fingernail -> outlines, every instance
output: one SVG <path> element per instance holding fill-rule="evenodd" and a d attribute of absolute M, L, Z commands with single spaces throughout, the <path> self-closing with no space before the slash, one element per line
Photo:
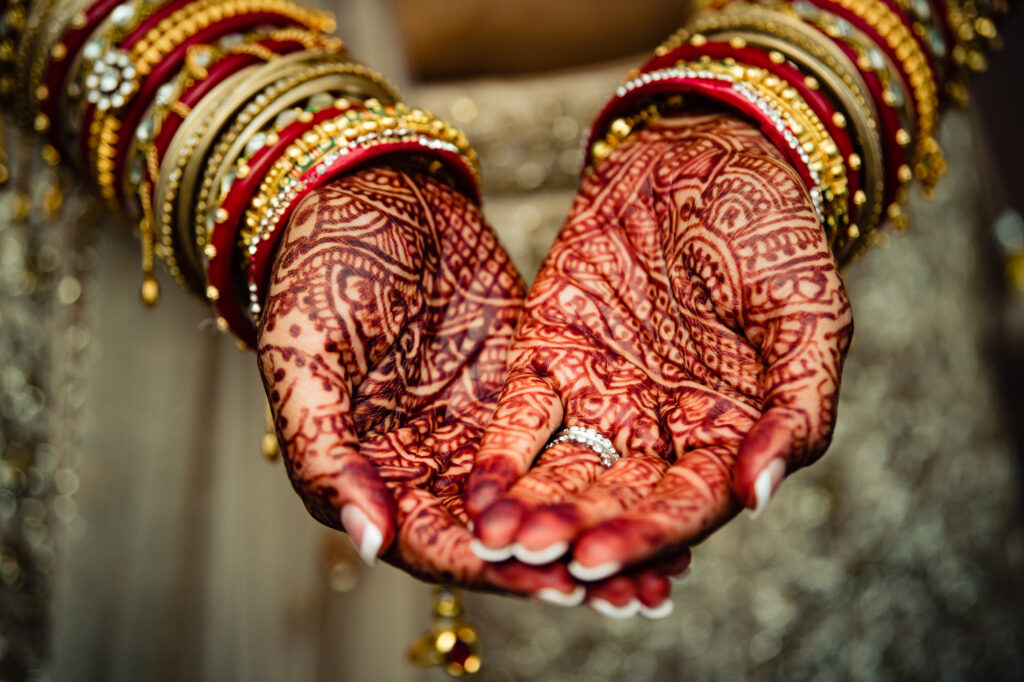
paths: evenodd
<path fill-rule="evenodd" d="M 341 521 L 344 528 L 351 537 L 356 546 L 361 557 L 367 565 L 373 566 L 383 542 L 383 536 L 381 530 L 371 522 L 364 512 L 354 504 L 348 504 L 341 510 Z"/>
<path fill-rule="evenodd" d="M 786 463 L 781 457 L 772 460 L 758 476 L 754 484 L 755 500 L 755 507 L 751 514 L 751 518 L 757 518 L 762 514 L 778 488 L 786 472 Z"/>
<path fill-rule="evenodd" d="M 569 593 L 565 593 L 553 588 L 543 588 L 534 594 L 534 598 L 550 604 L 567 607 L 574 607 L 579 605 L 583 602 L 585 595 L 585 589 L 582 585 L 578 585 Z"/>
<path fill-rule="evenodd" d="M 625 606 L 617 606 L 606 600 L 599 598 L 593 598 L 587 603 L 591 608 L 605 616 L 615 619 L 625 619 L 634 617 L 640 610 L 640 602 L 635 598 L 631 599 Z"/>
<path fill-rule="evenodd" d="M 531 550 L 527 549 L 517 542 L 512 547 L 512 554 L 522 562 L 531 565 L 544 565 L 552 562 L 564 555 L 568 549 L 568 543 L 563 541 L 559 541 L 542 550 Z"/>
<path fill-rule="evenodd" d="M 473 532 L 475 525 L 474 521 L 470 520 L 468 522 L 466 527 L 469 532 Z"/>
<path fill-rule="evenodd" d="M 653 607 L 647 607 L 641 603 L 639 607 L 639 614 L 647 619 L 658 620 L 668 617 L 674 611 L 674 602 L 669 598 L 657 606 Z"/>
<path fill-rule="evenodd" d="M 591 582 L 601 580 L 610 576 L 618 572 L 621 568 L 621 563 L 616 561 L 611 561 L 591 567 L 584 566 L 574 559 L 568 565 L 568 570 L 571 575 L 584 582 Z"/>
<path fill-rule="evenodd" d="M 670 581 L 676 584 L 682 584 L 689 580 L 692 574 L 692 569 L 689 565 L 682 572 L 674 576 L 669 576 Z"/>
<path fill-rule="evenodd" d="M 505 561 L 512 557 L 512 545 L 501 548 L 492 548 L 486 547 L 479 539 L 473 538 L 470 543 L 470 549 L 477 557 L 485 561 L 495 563 Z"/>

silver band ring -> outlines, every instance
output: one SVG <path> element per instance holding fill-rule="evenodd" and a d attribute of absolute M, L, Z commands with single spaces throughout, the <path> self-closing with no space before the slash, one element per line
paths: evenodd
<path fill-rule="evenodd" d="M 549 442 L 546 449 L 560 443 L 573 442 L 581 444 L 589 448 L 599 456 L 601 464 L 606 468 L 611 467 L 620 457 L 613 444 L 608 438 L 591 428 L 576 426 L 571 426 L 558 431 Z"/>

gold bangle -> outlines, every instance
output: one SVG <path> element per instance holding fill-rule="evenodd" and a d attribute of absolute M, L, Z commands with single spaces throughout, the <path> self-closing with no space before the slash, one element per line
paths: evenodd
<path fill-rule="evenodd" d="M 380 97 L 392 101 L 398 98 L 397 91 L 382 77 L 363 65 L 345 61 L 333 61 L 344 56 L 324 53 L 319 61 L 307 64 L 301 62 L 297 69 L 286 73 L 276 73 L 274 82 L 269 83 L 262 92 L 254 93 L 252 101 L 236 115 L 230 129 L 217 135 L 216 146 L 211 138 L 202 149 L 213 149 L 209 154 L 196 154 L 184 176 L 190 180 L 198 173 L 201 160 L 206 160 L 202 183 L 193 202 L 194 210 L 179 214 L 179 239 L 188 239 L 197 246 L 197 265 L 201 266 L 198 255 L 206 246 L 205 226 L 210 223 L 211 205 L 211 194 L 215 187 L 215 178 L 222 176 L 220 168 L 228 168 L 234 161 L 229 159 L 225 164 L 225 158 L 234 143 L 265 108 L 273 106 L 279 111 L 295 101 L 288 94 L 292 88 L 307 81 L 326 76 L 356 77 L 344 91 L 359 97 Z M 285 107 L 275 105 L 284 96 Z M 300 53 L 308 58 L 310 53 Z M 281 58 L 274 63 L 281 64 Z"/>
<path fill-rule="evenodd" d="M 877 119 L 874 111 L 864 111 L 843 83 L 823 64 L 791 43 L 773 36 L 742 31 L 728 31 L 715 36 L 724 39 L 738 39 L 793 61 L 803 72 L 810 72 L 823 88 L 832 95 L 833 101 L 843 116 L 843 128 L 848 121 L 852 123 L 854 135 L 852 141 L 858 151 L 857 160 L 845 159 L 845 165 L 849 170 L 859 172 L 863 194 L 851 196 L 857 212 L 850 214 L 848 224 L 842 228 L 843 232 L 830 235 L 830 243 L 837 254 L 841 252 L 847 242 L 874 229 L 879 225 L 884 195 L 884 156 L 877 129 Z"/>
<path fill-rule="evenodd" d="M 206 193 L 202 200 L 204 205 L 196 208 L 195 218 L 192 222 L 195 233 L 193 238 L 200 252 L 204 252 L 223 196 L 227 192 L 226 183 L 234 180 L 232 173 L 238 160 L 249 145 L 260 140 L 259 133 L 269 126 L 278 129 L 275 121 L 283 112 L 312 97 L 322 96 L 333 106 L 336 93 L 343 93 L 346 83 L 344 77 L 337 74 L 330 74 L 315 77 L 303 83 L 293 86 L 274 100 L 274 106 L 266 108 L 254 115 L 245 130 L 231 139 L 227 150 L 213 155 L 209 159 L 203 183 Z M 305 115 L 311 117 L 312 113 L 304 110 Z"/>
<path fill-rule="evenodd" d="M 162 58 L 190 36 L 210 25 L 240 14 L 267 12 L 287 17 L 308 28 L 330 33 L 336 27 L 330 14 L 303 8 L 287 0 L 200 0 L 181 8 L 164 19 L 133 46 L 130 55 L 139 75 L 145 76 Z"/>
<path fill-rule="evenodd" d="M 98 125 L 90 125 L 89 148 L 93 150 L 96 179 L 101 195 L 112 202 L 116 200 L 113 169 L 120 124 L 114 121 L 113 113 L 126 104 L 137 91 L 140 82 L 160 60 L 197 32 L 238 14 L 258 12 L 271 12 L 287 17 L 313 28 L 331 27 L 333 22 L 328 16 L 318 12 L 303 9 L 287 0 L 201 0 L 185 6 L 165 18 L 129 51 L 114 48 L 119 57 L 118 64 L 124 61 L 124 69 L 120 71 L 119 87 L 111 97 L 109 110 L 104 106 L 105 98 L 98 101 L 96 117 L 104 120 Z"/>
<path fill-rule="evenodd" d="M 187 279 L 180 269 L 172 238 L 170 225 L 178 198 L 181 182 L 182 170 L 194 148 L 199 134 L 204 130 L 211 113 L 227 99 L 250 77 L 252 71 L 262 66 L 253 66 L 230 75 L 218 84 L 202 99 L 175 133 L 159 166 L 159 174 L 154 185 L 153 236 L 160 241 L 154 247 L 155 255 L 164 260 L 173 278 L 185 289 L 201 295 L 199 287 L 194 285 L 195 278 Z"/>
<path fill-rule="evenodd" d="M 177 158 L 178 183 L 173 202 L 166 196 L 158 214 L 159 236 L 161 240 L 161 252 L 171 257 L 174 253 L 175 240 L 183 250 L 177 264 L 193 290 L 202 289 L 204 279 L 192 221 L 193 212 L 197 202 L 196 187 L 200 170 L 225 125 L 234 118 L 235 125 L 251 116 L 245 103 L 262 108 L 272 100 L 263 89 L 276 85 L 283 91 L 288 76 L 314 67 L 319 63 L 338 57 L 332 53 L 300 51 L 244 70 L 244 76 L 232 91 L 226 101 L 212 101 L 212 107 L 207 107 L 210 96 L 205 97 L 191 114 L 203 123 L 191 132 L 185 153 Z M 196 113 L 203 107 L 202 120 Z"/>
<path fill-rule="evenodd" d="M 899 60 L 915 102 L 917 130 L 913 164 L 915 174 L 922 182 L 925 194 L 929 195 L 947 167 L 936 137 L 939 102 L 935 77 L 919 43 L 901 19 L 886 3 L 879 0 L 830 0 L 841 7 L 856 14 L 879 34 Z"/>

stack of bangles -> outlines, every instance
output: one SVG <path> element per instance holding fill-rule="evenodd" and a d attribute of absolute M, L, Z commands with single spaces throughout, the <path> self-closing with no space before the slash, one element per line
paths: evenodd
<path fill-rule="evenodd" d="M 330 15 L 283 0 L 0 0 L 0 102 L 24 128 L 42 136 L 48 158 L 65 158 L 85 173 L 100 196 L 137 226 L 142 244 L 143 302 L 152 306 L 160 294 L 153 272 L 155 259 L 164 260 L 172 276 L 187 290 L 210 302 L 218 313 L 218 328 L 234 333 L 246 347 L 253 347 L 273 254 L 289 216 L 305 195 L 359 166 L 383 157 L 397 157 L 438 177 L 478 201 L 480 194 L 477 159 L 464 134 L 426 112 L 404 105 L 394 87 L 379 74 L 350 58 L 341 41 L 326 34 L 335 27 Z"/>
<path fill-rule="evenodd" d="M 630 75 L 597 117 L 587 144 L 586 172 L 608 157 L 633 132 L 661 117 L 715 105 L 747 119 L 772 141 L 801 177 L 839 263 L 846 264 L 872 243 L 886 220 L 901 228 L 906 224 L 902 207 L 907 197 L 906 185 L 917 177 L 929 193 L 946 167 L 936 139 L 939 109 L 945 98 L 963 101 L 963 72 L 984 68 L 982 47 L 996 37 L 993 16 L 1003 9 L 945 0 L 769 0 L 757 4 L 725 1 L 707 5 L 654 52 L 654 57 Z"/>
<path fill-rule="evenodd" d="M 24 127 L 44 137 L 47 158 L 66 157 L 86 173 L 101 196 L 138 226 L 142 247 L 143 301 L 151 306 L 159 297 L 152 264 L 159 257 L 182 286 L 213 304 L 220 328 L 253 346 L 274 253 L 290 215 L 309 192 L 369 161 L 400 156 L 479 201 L 480 189 L 476 156 L 462 133 L 424 111 L 406 106 L 386 79 L 350 58 L 340 40 L 327 35 L 335 23 L 328 15 L 281 0 L 0 0 L 0 101 Z M 965 74 L 985 68 L 984 49 L 997 38 L 994 19 L 1004 9 L 997 0 L 772 0 L 758 3 L 711 0 L 619 88 L 595 121 L 586 149 L 585 173 L 603 161 L 634 132 L 660 117 L 716 106 L 752 122 L 775 144 L 801 178 L 838 261 L 844 265 L 870 244 L 886 220 L 902 228 L 906 185 L 916 177 L 930 191 L 945 168 L 936 139 L 939 109 L 946 100 L 963 101 Z"/>

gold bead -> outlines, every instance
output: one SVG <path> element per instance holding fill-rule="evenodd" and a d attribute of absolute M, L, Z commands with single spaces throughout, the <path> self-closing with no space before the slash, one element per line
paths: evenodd
<path fill-rule="evenodd" d="M 217 317 L 216 322 L 216 326 L 218 331 L 222 333 L 227 333 L 230 328 L 228 323 L 226 319 L 222 317 Z"/>
<path fill-rule="evenodd" d="M 604 141 L 599 140 L 593 144 L 591 151 L 592 155 L 596 161 L 600 161 L 608 157 L 613 151 L 612 147 Z"/>
<path fill-rule="evenodd" d="M 846 128 L 846 119 L 844 115 L 840 112 L 835 112 L 832 117 L 833 124 L 840 128 Z"/>
<path fill-rule="evenodd" d="M 847 159 L 850 169 L 856 171 L 860 169 L 862 164 L 862 160 L 858 154 L 853 153 L 849 155 L 848 159 Z"/>
<path fill-rule="evenodd" d="M 240 339 L 236 340 L 236 349 L 242 352 L 245 352 L 249 350 L 249 348 L 245 342 Z"/>
<path fill-rule="evenodd" d="M 632 131 L 630 124 L 625 120 L 621 118 L 617 118 L 610 124 L 610 131 L 617 137 L 624 140 Z"/>
<path fill-rule="evenodd" d="M 806 76 L 804 80 L 805 85 L 811 90 L 815 91 L 819 89 L 820 85 L 816 78 L 812 76 Z"/>
<path fill-rule="evenodd" d="M 217 254 L 217 250 L 214 244 L 209 243 L 204 246 L 204 255 L 208 260 L 212 260 L 216 258 Z"/>
<path fill-rule="evenodd" d="M 208 300 L 212 302 L 216 302 L 219 298 L 219 291 L 214 285 L 209 285 L 206 289 L 206 296 Z"/>
<path fill-rule="evenodd" d="M 696 46 L 700 46 L 704 45 L 708 41 L 706 37 L 700 34 L 696 34 L 690 38 L 690 44 Z"/>
<path fill-rule="evenodd" d="M 867 199 L 866 195 L 863 190 L 858 190 L 853 197 L 854 204 L 859 206 L 864 204 Z"/>
<path fill-rule="evenodd" d="M 227 210 L 223 207 L 219 207 L 216 211 L 215 215 L 215 219 L 218 224 L 221 224 L 228 220 L 230 216 Z"/>
<path fill-rule="evenodd" d="M 140 298 L 144 306 L 148 308 L 155 306 L 159 299 L 160 292 L 159 285 L 156 279 L 151 274 L 146 276 L 140 289 Z"/>
<path fill-rule="evenodd" d="M 737 36 L 730 39 L 729 42 L 730 46 L 736 49 L 742 49 L 746 47 L 747 43 L 743 38 Z"/>
<path fill-rule="evenodd" d="M 263 456 L 269 460 L 275 460 L 280 454 L 279 444 L 277 439 L 276 434 L 268 432 L 263 435 L 261 442 L 261 448 Z"/>
<path fill-rule="evenodd" d="M 910 144 L 911 139 L 909 133 L 904 129 L 900 128 L 896 133 L 896 140 L 899 145 L 904 147 Z"/>
<path fill-rule="evenodd" d="M 848 237 L 852 239 L 856 239 L 860 236 L 860 232 L 859 228 L 856 224 L 852 224 L 847 228 L 847 233 Z"/>
<path fill-rule="evenodd" d="M 785 56 L 780 52 L 774 50 L 769 53 L 769 57 L 772 62 L 776 64 L 781 64 L 785 62 Z"/>
<path fill-rule="evenodd" d="M 44 113 L 40 113 L 35 117 L 33 125 L 34 129 L 38 132 L 46 132 L 49 128 L 49 119 Z"/>
<path fill-rule="evenodd" d="M 48 88 L 45 84 L 41 84 L 37 87 L 35 95 L 38 100 L 43 101 L 47 99 L 49 94 Z"/>
<path fill-rule="evenodd" d="M 51 58 L 55 61 L 59 61 L 63 60 L 67 53 L 67 49 L 65 45 L 61 42 L 55 44 L 51 50 Z"/>
<path fill-rule="evenodd" d="M 898 179 L 902 182 L 910 182 L 913 178 L 913 172 L 909 165 L 903 163 L 898 169 Z"/>
<path fill-rule="evenodd" d="M 47 144 L 42 147 L 41 155 L 44 161 L 51 166 L 57 166 L 60 162 L 60 156 L 56 148 L 49 144 Z"/>

